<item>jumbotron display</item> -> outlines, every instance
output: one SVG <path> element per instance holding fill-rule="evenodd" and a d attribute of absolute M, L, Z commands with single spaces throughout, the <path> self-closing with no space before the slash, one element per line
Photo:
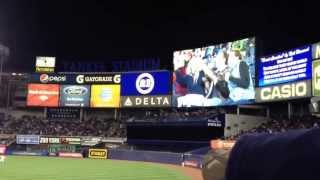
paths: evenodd
<path fill-rule="evenodd" d="M 248 38 L 222 44 L 193 49 L 183 50 L 174 52 L 173 65 L 174 63 L 173 84 L 173 106 L 180 107 L 190 107 L 213 106 L 230 105 L 250 103 L 254 101 L 255 95 L 254 85 L 255 79 L 255 38 Z"/>

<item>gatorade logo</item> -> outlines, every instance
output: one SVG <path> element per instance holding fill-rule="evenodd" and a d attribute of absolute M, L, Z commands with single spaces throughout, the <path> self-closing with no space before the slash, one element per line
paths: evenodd
<path fill-rule="evenodd" d="M 139 93 L 145 95 L 145 94 L 149 94 L 154 88 L 155 83 L 154 78 L 151 74 L 147 73 L 143 73 L 139 75 L 136 80 L 136 88 Z"/>
<path fill-rule="evenodd" d="M 76 82 L 79 84 L 83 84 L 84 82 L 84 75 L 78 75 L 76 78 Z"/>

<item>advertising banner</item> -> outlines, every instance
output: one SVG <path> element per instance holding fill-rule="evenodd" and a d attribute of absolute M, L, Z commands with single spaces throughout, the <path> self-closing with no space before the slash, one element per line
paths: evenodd
<path fill-rule="evenodd" d="M 63 107 L 65 108 L 48 108 L 46 112 L 47 118 L 50 120 L 64 120 L 69 119 L 76 120 L 76 119 L 80 120 L 80 109 L 78 108 L 69 108 Z"/>
<path fill-rule="evenodd" d="M 318 43 L 316 43 L 312 45 L 312 58 L 315 59 L 320 59 L 320 42 Z"/>
<path fill-rule="evenodd" d="M 156 71 L 158 72 L 136 73 L 126 73 L 122 74 L 121 79 L 121 96 L 129 96 L 150 95 L 169 95 L 171 91 L 171 75 L 169 71 Z"/>
<path fill-rule="evenodd" d="M 306 81 L 302 81 L 291 83 L 266 87 L 264 87 L 256 88 L 256 102 L 264 102 L 271 101 L 284 100 L 302 98 L 311 96 L 311 82 L 312 81 L 308 80 Z"/>
<path fill-rule="evenodd" d="M 313 96 L 320 96 L 320 60 L 315 60 L 317 61 L 313 61 L 312 68 L 312 88 Z"/>
<path fill-rule="evenodd" d="M 247 38 L 241 40 L 215 45 L 185 50 L 175 51 L 173 55 L 173 61 L 174 67 L 172 91 L 172 102 L 174 107 L 194 107 L 231 105 L 252 103 L 255 96 L 254 86 L 255 88 L 255 38 Z"/>
<path fill-rule="evenodd" d="M 82 137 L 81 140 L 81 145 L 84 146 L 94 146 L 101 142 L 102 138 L 103 137 Z"/>
<path fill-rule="evenodd" d="M 89 158 L 96 159 L 107 159 L 107 151 L 108 153 L 107 149 L 89 149 Z"/>
<path fill-rule="evenodd" d="M 5 154 L 6 152 L 6 146 L 5 145 L 1 145 L 0 143 L 0 154 Z"/>
<path fill-rule="evenodd" d="M 49 153 L 53 154 L 57 154 L 59 152 L 66 152 L 73 153 L 77 151 L 77 149 L 76 145 L 59 144 L 58 144 L 50 144 L 48 148 L 49 152 Z"/>
<path fill-rule="evenodd" d="M 122 96 L 121 99 L 121 107 L 170 107 L 171 105 L 171 96 L 169 95 L 165 95 L 161 96 L 160 95 L 156 96 Z"/>
<path fill-rule="evenodd" d="M 90 106 L 94 108 L 95 107 L 108 107 L 112 108 L 119 107 L 120 105 L 120 85 L 92 85 L 91 88 L 91 93 Z"/>
<path fill-rule="evenodd" d="M 307 80 L 311 79 L 312 58 L 311 47 L 310 45 L 288 51 L 287 51 L 270 56 L 264 57 L 261 58 L 258 64 L 258 83 L 259 87 L 277 84 L 292 82 L 302 80 Z"/>
<path fill-rule="evenodd" d="M 36 72 L 43 72 L 52 73 L 54 72 L 56 59 L 55 57 L 36 57 Z"/>
<path fill-rule="evenodd" d="M 50 137 L 42 136 L 44 137 L 40 137 L 40 144 L 61 144 L 60 137 Z"/>
<path fill-rule="evenodd" d="M 51 84 L 28 84 L 27 104 L 27 106 L 32 106 L 51 107 L 56 107 L 58 106 L 59 96 L 59 85 Z"/>
<path fill-rule="evenodd" d="M 60 88 L 60 107 L 89 107 L 90 93 L 90 86 L 88 85 L 61 85 Z"/>
<path fill-rule="evenodd" d="M 77 75 L 71 74 L 58 74 L 52 73 L 48 74 L 44 73 L 35 73 L 30 75 L 29 80 L 30 83 L 50 84 L 75 84 L 76 76 Z"/>
<path fill-rule="evenodd" d="M 76 76 L 76 83 L 79 84 L 120 84 L 121 79 L 121 75 L 119 74 L 81 74 Z"/>
<path fill-rule="evenodd" d="M 58 156 L 61 157 L 77 158 L 83 158 L 83 155 L 80 153 L 71 153 L 63 152 L 59 152 Z"/>
<path fill-rule="evenodd" d="M 38 135 L 17 135 L 16 138 L 16 143 L 19 144 L 26 144 L 30 145 L 33 144 L 33 145 L 41 143 L 40 142 L 40 136 Z"/>
<path fill-rule="evenodd" d="M 61 139 L 60 140 L 62 144 L 69 144 L 80 145 L 81 143 L 81 138 L 79 137 L 61 137 Z"/>

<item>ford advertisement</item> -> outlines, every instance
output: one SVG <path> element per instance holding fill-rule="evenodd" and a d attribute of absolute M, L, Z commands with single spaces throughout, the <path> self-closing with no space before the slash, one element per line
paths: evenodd
<path fill-rule="evenodd" d="M 90 97 L 90 86 L 88 85 L 62 85 L 60 89 L 60 106 L 63 107 L 89 107 Z"/>

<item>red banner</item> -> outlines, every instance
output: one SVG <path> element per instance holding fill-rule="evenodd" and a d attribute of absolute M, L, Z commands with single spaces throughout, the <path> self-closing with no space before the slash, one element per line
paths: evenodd
<path fill-rule="evenodd" d="M 59 96 L 59 85 L 55 84 L 28 84 L 27 107 L 28 106 L 33 106 L 52 107 L 56 107 L 58 106 Z"/>

